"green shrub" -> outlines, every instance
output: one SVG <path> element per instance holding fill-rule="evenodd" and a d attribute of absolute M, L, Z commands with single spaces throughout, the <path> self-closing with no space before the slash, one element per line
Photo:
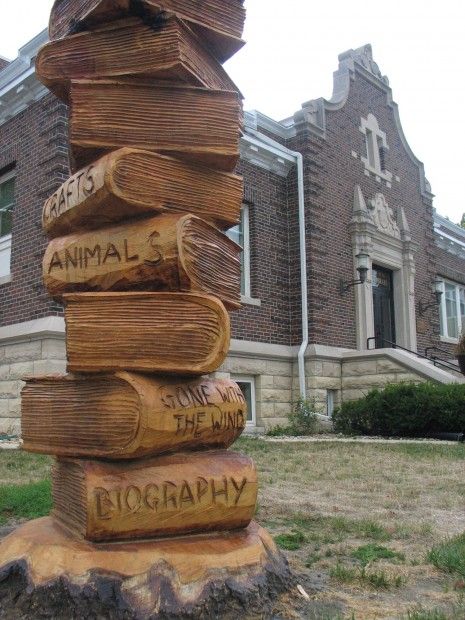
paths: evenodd
<path fill-rule="evenodd" d="M 391 436 L 422 436 L 437 432 L 465 432 L 465 385 L 461 384 L 402 383 L 388 385 L 383 390 L 375 389 L 371 391 L 362 399 L 345 403 L 334 411 L 333 418 L 335 432 L 352 435 L 357 434 Z"/>
<path fill-rule="evenodd" d="M 288 415 L 289 424 L 285 426 L 281 425 L 276 425 L 269 429 L 266 434 L 271 437 L 290 436 L 302 436 L 315 434 L 317 427 L 317 417 L 315 403 L 311 401 L 299 398 Z"/>
<path fill-rule="evenodd" d="M 311 401 L 299 398 L 295 404 L 288 417 L 289 417 L 290 427 L 295 435 L 311 435 L 315 433 L 317 428 L 317 416 L 315 410 L 316 409 L 315 404 Z"/>

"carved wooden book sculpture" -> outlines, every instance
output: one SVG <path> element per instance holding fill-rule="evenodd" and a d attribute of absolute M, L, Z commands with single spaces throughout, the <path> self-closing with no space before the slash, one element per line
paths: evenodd
<path fill-rule="evenodd" d="M 0 543 L 0 609 L 12 618 L 21 618 L 26 607 L 37 617 L 57 617 L 57 600 L 70 617 L 197 618 L 265 614 L 290 581 L 288 566 L 268 534 L 252 522 L 257 498 L 257 475 L 252 459 L 227 449 L 246 427 L 247 405 L 238 385 L 229 379 L 201 376 L 218 371 L 230 347 L 230 324 L 228 311 L 240 307 L 240 248 L 223 232 L 239 223 L 243 188 L 241 178 L 232 173 L 238 160 L 242 121 L 242 98 L 220 64 L 240 47 L 245 14 L 242 0 L 55 0 L 50 21 L 51 42 L 39 53 L 35 67 L 39 78 L 70 106 L 69 136 L 73 175 L 44 203 L 42 223 L 50 241 L 43 260 L 44 282 L 50 293 L 65 304 L 68 375 L 29 377 L 22 393 L 22 432 L 25 450 L 56 456 L 52 479 L 54 509 L 50 517 L 25 524 Z"/>
<path fill-rule="evenodd" d="M 86 293 L 65 295 L 66 342 L 68 357 L 68 370 L 75 372 L 96 372 L 126 370 L 154 373 L 176 373 L 182 375 L 198 375 L 214 371 L 219 367 L 226 356 L 230 340 L 229 316 L 221 302 L 211 296 L 186 293 Z"/>
<path fill-rule="evenodd" d="M 244 43 L 241 39 L 245 18 L 245 12 L 242 0 L 202 0 L 201 6 L 197 0 L 56 0 L 52 9 L 50 20 L 49 33 L 52 40 L 72 34 L 77 30 L 92 28 L 99 24 L 132 14 L 148 19 L 154 24 L 162 24 L 165 13 L 176 15 L 187 22 L 205 41 L 217 58 L 222 62 L 226 60 L 241 48 Z"/>
<path fill-rule="evenodd" d="M 257 477 L 253 461 L 248 457 L 229 451 L 208 451 L 200 453 L 180 453 L 151 460 L 143 460 L 121 464 L 72 459 L 58 460 L 53 471 L 53 486 L 54 514 L 57 519 L 72 531 L 93 541 L 108 541 L 139 537 L 178 535 L 201 531 L 228 530 L 248 526 L 254 514 L 257 497 Z"/>
<path fill-rule="evenodd" d="M 139 215 L 152 215 L 163 212 L 190 212 L 212 222 L 219 228 L 230 228 L 239 222 L 243 185 L 241 177 L 147 151 L 124 148 L 105 156 L 69 178 L 45 203 L 42 220 L 44 228 L 51 237 L 68 234 L 77 230 L 93 229 Z"/>
<path fill-rule="evenodd" d="M 137 18 L 113 22 L 92 32 L 83 32 L 70 37 L 49 43 L 40 50 L 36 59 L 36 69 L 41 80 L 48 88 L 63 100 L 68 101 L 71 80 L 136 76 L 176 81 L 218 90 L 237 91 L 237 88 L 219 63 L 207 52 L 193 32 L 179 20 L 173 17 L 155 31 Z"/>
<path fill-rule="evenodd" d="M 232 172 L 238 160 L 241 123 L 240 99 L 237 93 L 199 88 L 156 84 L 141 80 L 99 81 L 72 81 L 70 95 L 71 106 L 69 131 L 71 152 L 78 168 L 91 162 L 105 151 L 127 146 L 151 150 L 181 157 L 203 163 L 227 172 Z"/>
<path fill-rule="evenodd" d="M 167 291 L 205 292 L 218 296 L 228 308 L 240 307 L 240 247 L 210 224 L 192 215 L 164 215 L 133 223 L 55 239 L 49 244 L 43 260 L 44 282 L 50 294 L 59 298 L 63 293 L 80 290 L 111 291 L 123 291 L 143 285 L 146 290 Z"/>
<path fill-rule="evenodd" d="M 149 377 L 120 371 L 114 375 L 80 376 L 51 376 L 28 378 L 22 393 L 22 428 L 23 448 L 29 451 L 60 456 L 96 457 L 110 459 L 136 458 L 188 449 L 227 448 L 237 439 L 244 429 L 247 417 L 247 407 L 239 386 L 231 380 L 201 378 L 187 383 L 176 379 Z"/>

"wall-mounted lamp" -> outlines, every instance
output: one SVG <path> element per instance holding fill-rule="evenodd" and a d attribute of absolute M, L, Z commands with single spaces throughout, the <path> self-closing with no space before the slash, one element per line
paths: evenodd
<path fill-rule="evenodd" d="M 356 262 L 356 269 L 359 274 L 359 280 L 347 281 L 341 279 L 339 284 L 340 294 L 342 296 L 352 287 L 366 282 L 368 270 L 369 270 L 369 255 L 365 253 L 360 253 L 355 256 Z"/>
<path fill-rule="evenodd" d="M 433 307 L 440 305 L 443 292 L 443 283 L 441 279 L 436 279 L 433 284 L 433 294 L 435 299 L 434 302 L 428 303 L 424 303 L 420 300 L 418 304 L 418 311 L 419 315 L 423 315 L 427 310 Z"/>

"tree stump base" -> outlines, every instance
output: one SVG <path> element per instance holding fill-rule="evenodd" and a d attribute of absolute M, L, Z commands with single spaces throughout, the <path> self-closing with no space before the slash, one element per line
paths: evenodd
<path fill-rule="evenodd" d="M 0 545 L 0 618 L 17 620 L 43 618 L 65 619 L 96 618 L 134 620 L 182 618 L 237 618 L 246 614 L 266 614 L 277 595 L 287 589 L 293 582 L 288 564 L 267 532 L 253 522 L 245 530 L 147 541 L 99 544 L 73 538 L 49 517 L 26 523 L 8 536 Z"/>

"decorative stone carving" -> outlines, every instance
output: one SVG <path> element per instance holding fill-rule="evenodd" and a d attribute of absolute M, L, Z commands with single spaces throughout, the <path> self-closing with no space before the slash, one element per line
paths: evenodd
<path fill-rule="evenodd" d="M 400 239 L 400 231 L 396 221 L 393 209 L 389 207 L 389 206 L 384 195 L 380 193 L 377 193 L 373 200 L 369 201 L 369 207 L 372 211 L 372 218 L 377 227 L 380 231 Z"/>

